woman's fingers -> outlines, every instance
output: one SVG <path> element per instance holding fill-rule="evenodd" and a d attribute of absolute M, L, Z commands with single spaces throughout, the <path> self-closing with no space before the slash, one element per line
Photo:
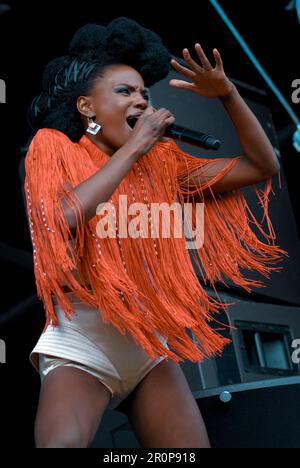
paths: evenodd
<path fill-rule="evenodd" d="M 195 44 L 195 49 L 200 60 L 204 69 L 206 70 L 210 70 L 212 69 L 212 65 L 211 65 L 202 48 L 200 44 L 198 43 Z"/>
<path fill-rule="evenodd" d="M 183 50 L 183 55 L 184 59 L 189 66 L 197 73 L 198 71 L 198 73 L 202 71 L 202 69 L 201 65 L 200 65 L 193 60 L 190 54 L 188 49 L 186 48 L 184 49 Z"/>
<path fill-rule="evenodd" d="M 192 83 L 187 82 L 182 80 L 173 79 L 169 81 L 169 84 L 174 87 L 184 89 L 190 90 L 194 88 L 194 84 Z"/>
<path fill-rule="evenodd" d="M 201 62 L 201 65 L 195 61 L 193 59 L 190 54 L 189 50 L 187 48 L 183 49 L 183 57 L 185 61 L 190 68 L 190 69 L 181 65 L 173 58 L 171 61 L 172 66 L 179 72 L 188 78 L 193 79 L 197 73 L 202 72 L 206 70 L 212 70 L 213 67 L 205 54 L 200 44 L 196 42 L 195 49 L 197 54 Z M 214 50 L 214 54 L 216 61 L 217 66 L 222 68 L 222 60 L 220 55 L 216 48 Z"/>
<path fill-rule="evenodd" d="M 213 51 L 214 56 L 216 61 L 216 64 L 217 68 L 222 69 L 223 69 L 223 64 L 221 56 L 218 50 L 215 48 Z"/>
<path fill-rule="evenodd" d="M 178 63 L 175 59 L 172 59 L 171 62 L 172 66 L 180 73 L 187 77 L 187 78 L 192 79 L 194 78 L 196 74 L 194 71 L 187 68 Z"/>

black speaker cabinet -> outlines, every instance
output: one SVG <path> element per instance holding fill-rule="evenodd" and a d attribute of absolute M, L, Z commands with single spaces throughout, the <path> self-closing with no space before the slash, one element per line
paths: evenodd
<path fill-rule="evenodd" d="M 299 395 L 300 385 L 300 376 L 266 381 L 253 382 L 249 384 L 242 384 L 203 391 L 195 394 L 199 408 L 206 424 L 212 446 L 216 448 L 300 448 L 300 429 L 299 425 L 300 409 Z"/>
<path fill-rule="evenodd" d="M 300 348 L 300 308 L 253 301 L 250 294 L 247 301 L 230 295 L 220 294 L 221 300 L 225 303 L 235 303 L 228 308 L 227 313 L 223 312 L 217 318 L 224 326 L 216 324 L 217 329 L 224 328 L 220 332 L 232 341 L 224 348 L 222 356 L 205 360 L 203 363 L 194 363 L 185 360 L 181 365 L 192 391 L 215 388 L 220 386 L 275 379 L 282 377 L 300 376 L 300 359 L 296 359 L 297 347 Z M 191 332 L 191 337 L 196 340 Z"/>
<path fill-rule="evenodd" d="M 221 387 L 194 393 L 200 411 L 206 424 L 212 448 L 300 448 L 300 403 L 299 399 L 300 383 L 300 376 L 277 379 L 270 381 L 262 381 Z M 141 448 L 126 415 L 115 410 L 108 410 L 105 414 L 93 443 L 93 448 Z"/>

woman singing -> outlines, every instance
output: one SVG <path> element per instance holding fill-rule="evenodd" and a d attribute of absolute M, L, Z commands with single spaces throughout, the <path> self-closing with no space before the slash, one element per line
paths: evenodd
<path fill-rule="evenodd" d="M 224 71 L 220 54 L 214 48 L 215 66 L 211 65 L 199 44 L 194 45 L 198 60 L 194 61 L 186 48 L 183 52 L 186 67 L 173 60 L 157 34 L 126 18 L 117 18 L 106 27 L 95 24 L 84 25 L 73 37 L 67 55 L 54 59 L 45 67 L 42 93 L 33 100 L 29 110 L 29 122 L 35 132 L 27 154 L 25 188 L 32 243 L 37 292 L 44 305 L 46 316 L 45 327 L 29 358 L 40 374 L 42 383 L 35 427 L 36 447 L 90 447 L 105 409 L 120 408 L 121 402 L 127 402 L 127 416 L 142 447 L 210 447 L 210 442 L 199 410 L 179 363 L 185 359 L 196 363 L 220 354 L 229 341 L 212 326 L 215 316 L 225 305 L 208 295 L 199 282 L 191 261 L 184 236 L 175 236 L 172 224 L 169 237 L 163 237 L 155 222 L 152 209 L 154 204 L 177 205 L 205 203 L 205 244 L 193 250 L 192 254 L 206 284 L 212 286 L 218 281 L 227 278 L 249 291 L 263 283 L 245 277 L 241 269 L 253 270 L 267 277 L 285 253 L 275 243 L 275 236 L 268 214 L 268 195 L 271 189 L 271 177 L 279 172 L 279 164 L 266 134 Z M 243 156 L 216 159 L 196 158 L 184 152 L 170 139 L 164 137 L 167 127 L 176 120 L 167 108 L 154 109 L 150 104 L 148 88 L 167 76 L 172 65 L 181 74 L 184 80 L 170 80 L 170 86 L 187 89 L 200 96 L 220 99 L 232 120 L 243 148 Z M 239 188 L 266 181 L 265 190 L 255 189 L 267 223 L 267 232 L 254 217 Z M 132 209 L 137 203 L 144 208 L 139 215 L 139 235 L 131 235 L 135 228 Z M 104 234 L 108 213 L 111 219 L 109 235 Z M 263 236 L 260 240 L 249 225 L 255 225 Z M 191 224 L 194 228 L 198 218 L 193 216 Z M 191 330 L 196 341 L 186 332 Z"/>

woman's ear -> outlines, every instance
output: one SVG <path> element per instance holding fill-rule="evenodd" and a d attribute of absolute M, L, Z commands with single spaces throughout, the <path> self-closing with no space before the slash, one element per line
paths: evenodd
<path fill-rule="evenodd" d="M 94 111 L 92 103 L 90 98 L 86 96 L 79 96 L 77 99 L 77 108 L 80 114 L 85 117 L 91 117 L 94 115 Z"/>

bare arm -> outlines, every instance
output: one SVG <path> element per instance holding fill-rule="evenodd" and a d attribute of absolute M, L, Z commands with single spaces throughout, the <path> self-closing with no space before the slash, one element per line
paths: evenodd
<path fill-rule="evenodd" d="M 278 173 L 280 169 L 280 165 L 277 157 L 268 138 L 256 117 L 242 98 L 234 86 L 232 92 L 227 96 L 220 98 L 232 121 L 235 127 L 244 152 L 244 157 L 238 161 L 232 169 L 218 182 L 213 187 L 214 192 L 223 192 L 250 185 L 260 182 Z M 219 172 L 228 164 L 229 160 L 225 158 L 219 161 L 217 159 L 210 169 L 200 170 L 198 174 L 194 172 L 192 178 L 194 183 L 202 185 Z"/>
<path fill-rule="evenodd" d="M 247 161 L 257 168 L 256 169 L 267 176 L 274 175 L 280 170 L 278 159 L 268 138 L 261 125 L 256 117 L 242 98 L 234 85 L 232 92 L 227 96 L 220 98 L 225 108 L 235 127 L 246 157 Z"/>

